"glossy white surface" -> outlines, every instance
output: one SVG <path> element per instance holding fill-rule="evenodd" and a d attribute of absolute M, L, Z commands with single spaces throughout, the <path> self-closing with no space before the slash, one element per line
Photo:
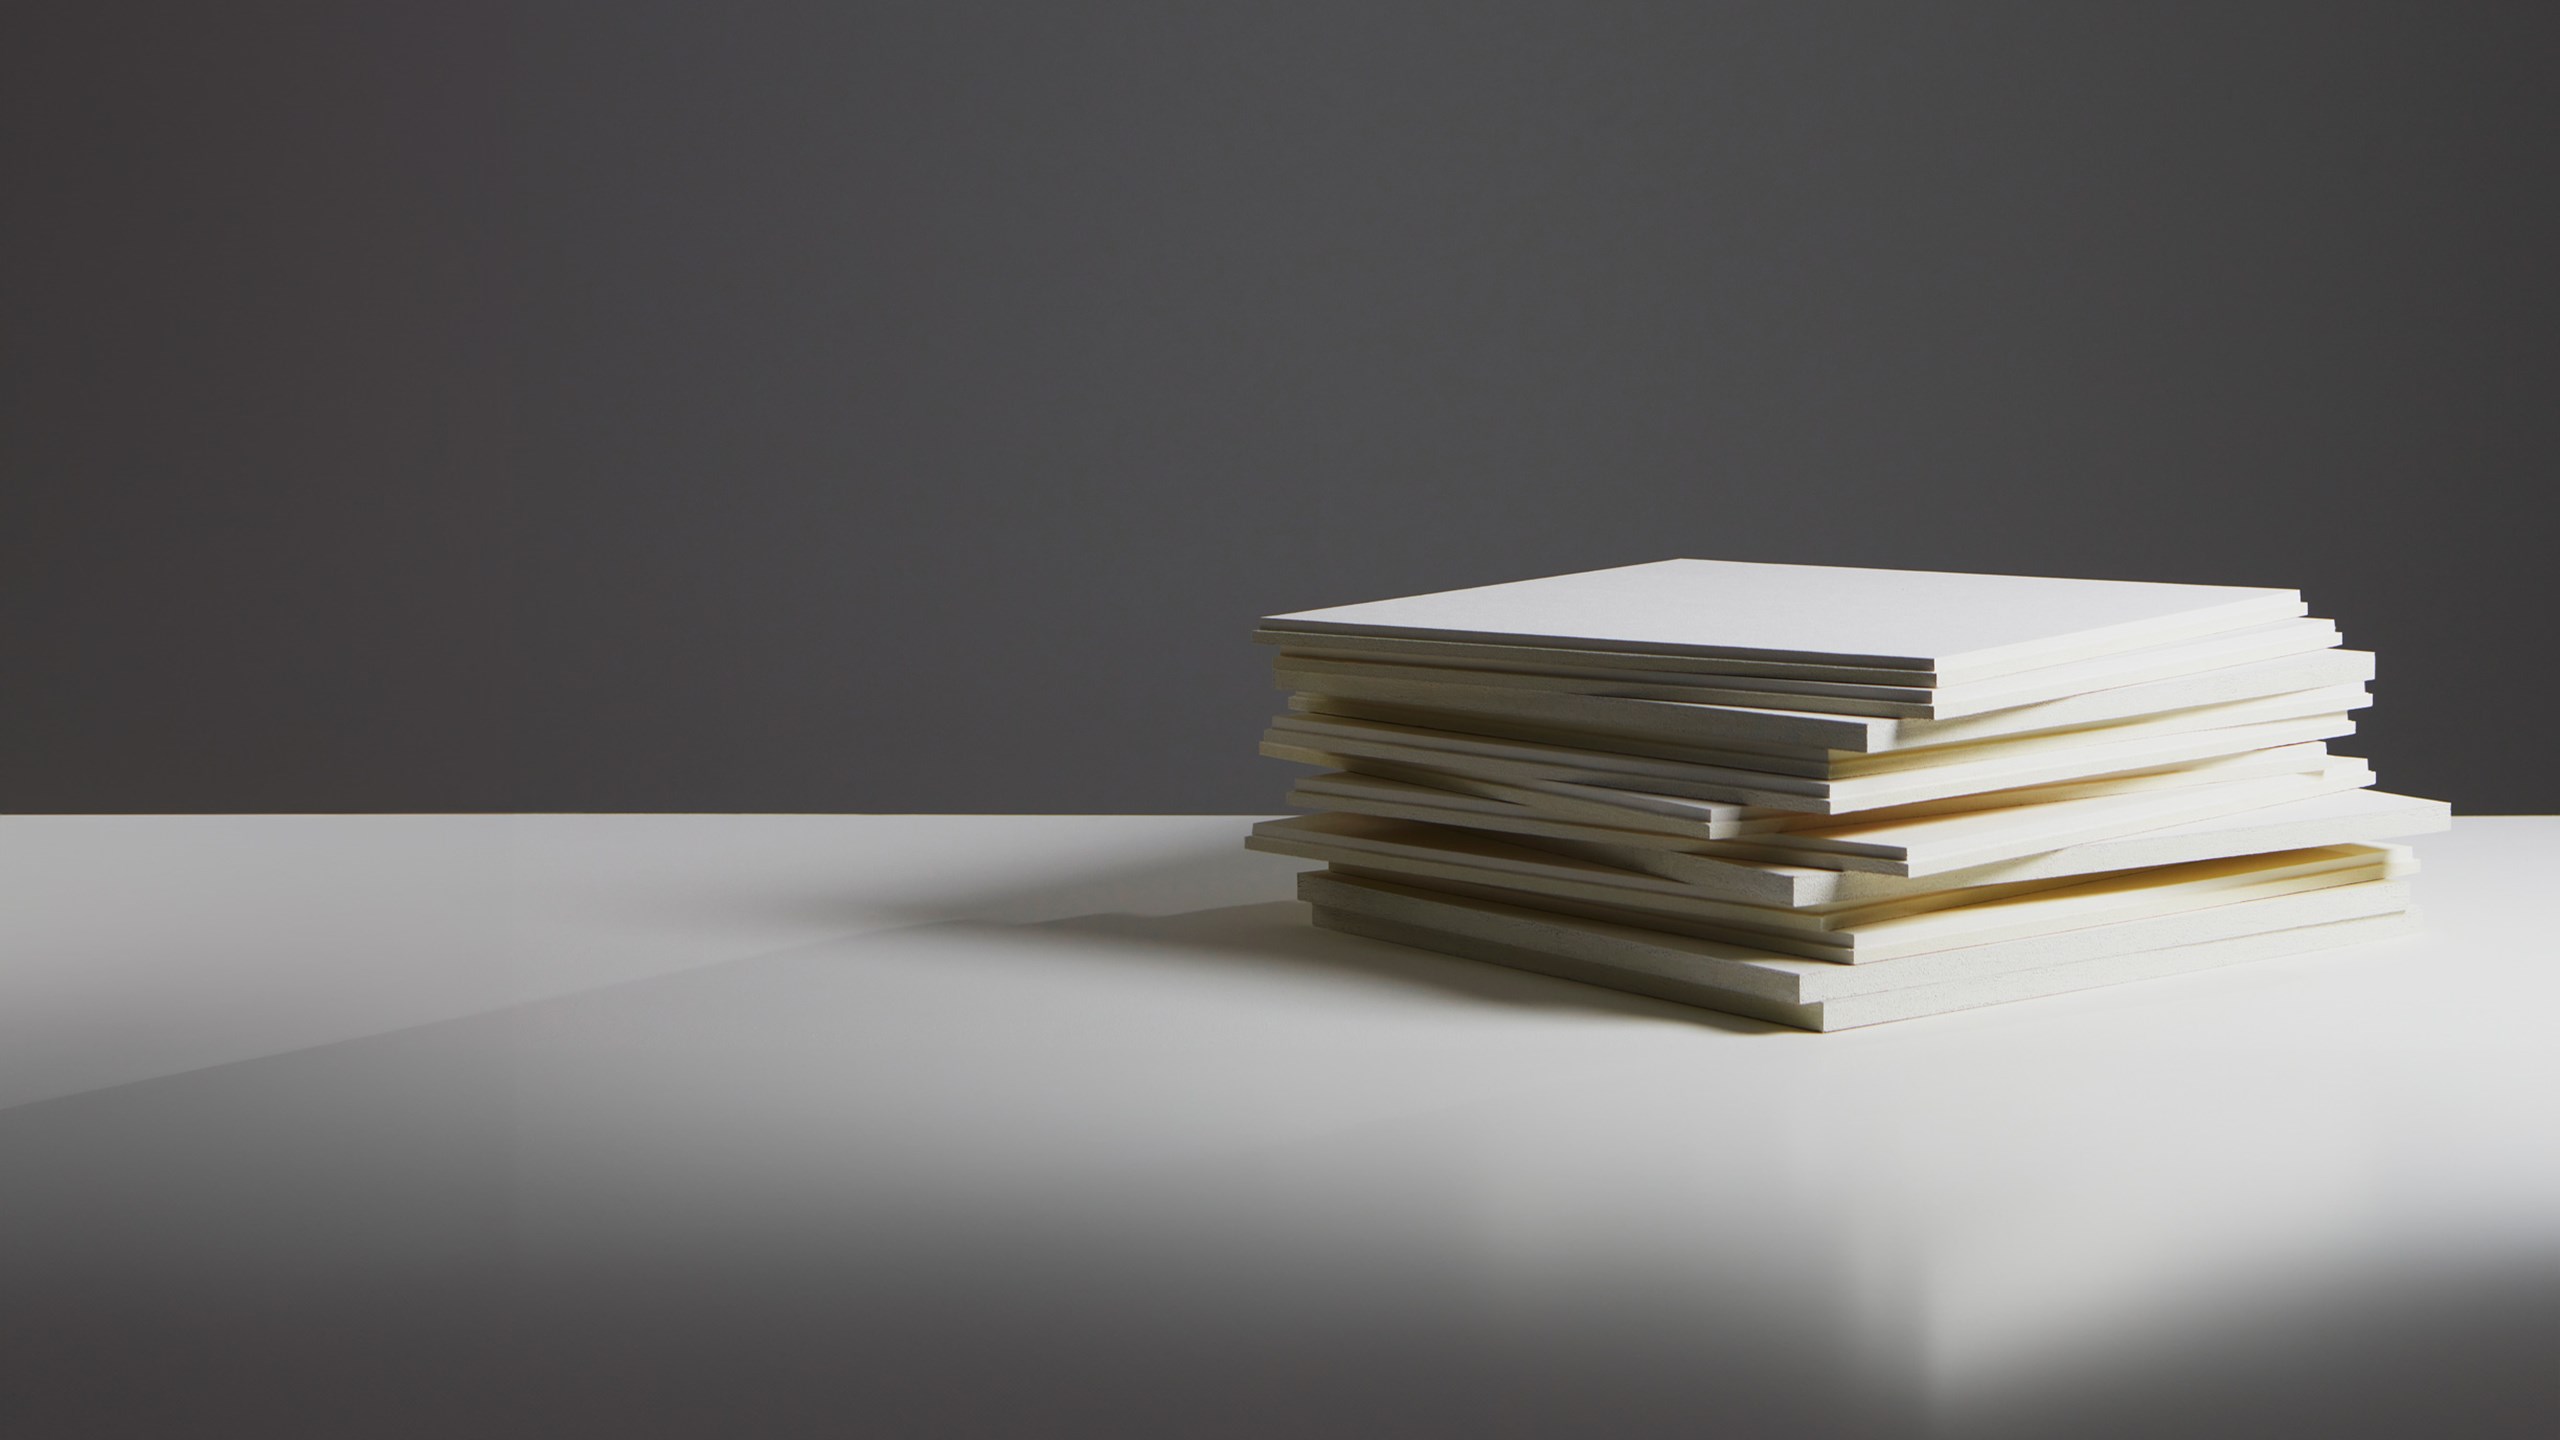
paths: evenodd
<path fill-rule="evenodd" d="M 2164 1404 L 2303 1370 L 2340 1395 L 2387 1376 L 2507 1397 L 2497 1337 L 2536 1334 L 2560 1260 L 2560 965 L 2539 902 L 2560 852 L 2560 820 L 2470 819 L 2419 843 L 2424 937 L 1828 1036 L 1796 1032 L 1310 928 L 1285 860 L 1242 852 L 1244 817 L 12 818 L 0 830 L 14 897 L 0 926 L 8 1110 L 0 1112 L 0 1319 L 52 1356 L 110 1355 L 127 1382 L 61 1395 L 60 1366 L 23 1374 L 35 1413 L 147 1430 L 218 1412 L 263 1433 L 298 1433 L 312 1404 L 344 1433 L 378 1405 L 461 1425 L 502 1401 L 521 1422 L 645 1434 L 682 1404 L 781 1405 L 911 1433 L 1480 1433 L 1502 1421 L 1678 1434 L 1709 1412 L 1843 1432 L 1998 1426 L 2051 1434 L 2053 1396 Z M 2434 1368 L 2371 1366 L 2341 1324 L 2406 1324 L 2373 1344 L 2464 1343 Z"/>

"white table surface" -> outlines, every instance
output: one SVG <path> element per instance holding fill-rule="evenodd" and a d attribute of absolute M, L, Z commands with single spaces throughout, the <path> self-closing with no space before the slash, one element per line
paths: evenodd
<path fill-rule="evenodd" d="M 2560 957 L 2538 914 L 2560 855 L 2560 820 L 2467 818 L 2420 843 L 2423 938 L 1820 1037 L 1312 929 L 1290 895 L 1293 863 L 1240 851 L 1245 817 L 9 817 L 0 829 L 0 1434 L 1620 1434 L 1968 1431 L 2120 1433 L 2324 1426 L 2318 1433 L 2550 1434 L 2549 1336 L 2560 1317 Z"/>

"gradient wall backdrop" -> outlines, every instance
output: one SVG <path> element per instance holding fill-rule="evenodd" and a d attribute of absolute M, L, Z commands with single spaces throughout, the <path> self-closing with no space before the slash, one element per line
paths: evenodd
<path fill-rule="evenodd" d="M 2528 6 L 1420 4 L 57 4 L 14 4 L 0 23 L 6 185 L 0 404 L 0 806 L 13 810 L 1270 810 L 1288 772 L 1252 752 L 1273 698 L 1249 622 L 1267 612 L 1675 555 L 2297 585 L 2384 664 L 2365 744 L 2388 784 L 2487 812 L 2560 811 L 2560 767 L 2523 719 L 2553 703 L 2552 484 L 2560 446 L 2560 103 L 2548 76 L 2560 12 Z"/>

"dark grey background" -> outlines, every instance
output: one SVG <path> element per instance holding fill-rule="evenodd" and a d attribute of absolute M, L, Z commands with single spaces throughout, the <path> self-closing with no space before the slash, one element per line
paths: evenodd
<path fill-rule="evenodd" d="M 2529 718 L 2548 706 L 2560 135 L 2549 6 L 1654 5 L 446 4 L 16 4 L 0 27 L 6 135 L 0 805 L 13 810 L 1267 810 L 1285 773 L 1252 753 L 1268 694 L 1256 614 L 1679 554 L 2296 585 L 2384 663 L 2365 746 L 2389 784 L 2482 811 L 2560 811 L 2560 774 Z"/>

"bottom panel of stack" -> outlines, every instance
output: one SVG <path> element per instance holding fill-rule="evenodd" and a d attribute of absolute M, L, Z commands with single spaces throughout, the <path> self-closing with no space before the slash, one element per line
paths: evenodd
<path fill-rule="evenodd" d="M 2360 788 L 1928 877 L 1820 870 L 1749 858 L 1589 844 L 1369 815 L 1329 813 L 1262 822 L 1247 844 L 1329 866 L 1299 877 L 1299 895 L 1329 928 L 1824 1032 L 2387 938 L 2414 928 L 2409 882 L 2418 860 L 2398 839 L 2448 824 L 2442 804 Z"/>
<path fill-rule="evenodd" d="M 2417 928 L 2406 885 L 2397 879 L 2365 879 L 2317 890 L 2078 930 L 2024 942 L 1997 942 L 1860 965 L 1814 960 L 1580 916 L 1543 911 L 1341 871 L 1302 874 L 1298 887 L 1318 926 L 1815 1031 L 1832 1031 L 2394 938 Z"/>

